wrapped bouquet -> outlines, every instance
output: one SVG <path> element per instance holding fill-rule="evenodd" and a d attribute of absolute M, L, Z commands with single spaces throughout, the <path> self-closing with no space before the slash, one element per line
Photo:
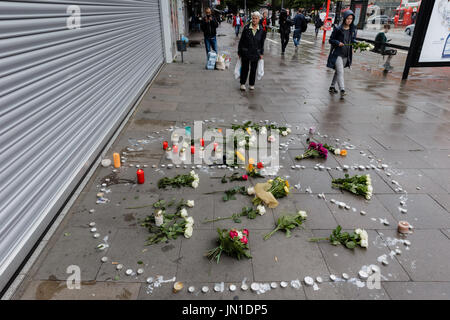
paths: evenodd
<path fill-rule="evenodd" d="M 356 175 L 351 177 L 347 174 L 345 174 L 345 178 L 332 179 L 332 187 L 341 189 L 342 190 L 346 190 L 355 194 L 365 196 L 366 199 L 369 200 L 372 198 L 373 188 L 371 183 L 371 179 L 369 174 L 365 175 Z"/>
<path fill-rule="evenodd" d="M 354 232 L 350 233 L 346 232 L 341 232 L 343 227 L 339 226 L 333 230 L 331 235 L 327 238 L 313 238 L 309 240 L 313 242 L 317 242 L 323 240 L 329 240 L 332 245 L 337 245 L 341 244 L 350 249 L 354 249 L 358 245 L 363 248 L 368 248 L 368 233 L 363 229 L 357 228 Z"/>
<path fill-rule="evenodd" d="M 276 177 L 275 179 L 269 180 L 265 183 L 259 183 L 255 185 L 254 189 L 256 196 L 253 200 L 253 204 L 257 206 L 262 204 L 266 204 L 270 208 L 274 208 L 278 205 L 278 201 L 276 199 L 282 198 L 287 196 L 290 192 L 290 188 L 289 183 L 286 179 L 282 179 L 281 177 Z"/>
<path fill-rule="evenodd" d="M 205 255 L 211 260 L 216 259 L 217 263 L 219 263 L 222 252 L 228 255 L 236 257 L 237 259 L 241 259 L 242 257 L 251 258 L 249 251 L 248 253 L 249 248 L 248 243 L 249 231 L 246 229 L 241 230 L 233 229 L 229 230 L 225 229 L 217 229 L 218 235 L 219 236 L 217 240 L 218 246 L 206 252 Z"/>

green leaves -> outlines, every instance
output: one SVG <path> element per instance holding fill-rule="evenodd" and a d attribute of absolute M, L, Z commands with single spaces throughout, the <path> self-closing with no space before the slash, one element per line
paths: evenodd
<path fill-rule="evenodd" d="M 236 200 L 235 194 L 239 193 L 245 195 L 246 193 L 246 189 L 243 185 L 242 187 L 235 187 L 231 189 L 225 191 L 225 195 L 223 197 L 223 201 Z"/>
<path fill-rule="evenodd" d="M 368 181 L 367 175 L 357 175 L 350 177 L 349 174 L 345 174 L 345 178 L 335 179 L 332 180 L 332 187 L 348 191 L 352 193 L 357 195 L 361 195 L 366 197 L 370 193 L 369 190 L 370 181 Z"/>
<path fill-rule="evenodd" d="M 332 232 L 329 238 L 313 238 L 309 240 L 314 242 L 322 240 L 329 240 L 331 244 L 336 246 L 341 244 L 345 246 L 346 248 L 350 249 L 354 249 L 361 241 L 361 237 L 357 234 L 354 232 L 349 233 L 347 232 L 342 232 L 342 228 L 339 224 Z"/>
<path fill-rule="evenodd" d="M 217 228 L 218 236 L 218 246 L 206 252 L 205 255 L 211 260 L 215 259 L 217 263 L 219 263 L 221 254 L 224 253 L 230 256 L 233 256 L 240 260 L 242 257 L 251 258 L 249 251 L 249 246 L 240 240 L 238 236 L 230 237 L 230 230 Z"/>
<path fill-rule="evenodd" d="M 158 183 L 158 188 L 163 189 L 167 188 L 169 186 L 179 188 L 183 186 L 192 186 L 192 182 L 195 180 L 194 176 L 193 176 L 189 174 L 184 174 L 186 175 L 178 175 L 173 178 L 166 177 L 159 180 Z"/>
<path fill-rule="evenodd" d="M 284 215 L 278 218 L 277 222 L 277 226 L 273 231 L 269 233 L 264 236 L 264 240 L 268 240 L 276 231 L 281 230 L 285 230 L 287 239 L 291 236 L 291 230 L 302 225 L 302 224 L 306 219 L 304 215 L 300 212 L 296 214 L 292 214 Z"/>

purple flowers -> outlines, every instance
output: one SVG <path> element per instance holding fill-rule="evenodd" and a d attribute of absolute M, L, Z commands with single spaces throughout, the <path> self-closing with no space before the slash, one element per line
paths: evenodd
<path fill-rule="evenodd" d="M 308 147 L 308 151 L 304 154 L 295 158 L 299 160 L 310 157 L 319 157 L 324 158 L 326 159 L 328 155 L 328 151 L 324 146 L 323 148 L 323 144 L 317 144 L 314 142 L 310 142 Z"/>

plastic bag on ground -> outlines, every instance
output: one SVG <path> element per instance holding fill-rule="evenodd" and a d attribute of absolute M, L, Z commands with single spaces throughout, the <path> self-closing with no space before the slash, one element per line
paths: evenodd
<path fill-rule="evenodd" d="M 271 186 L 271 184 L 266 182 L 267 183 L 257 183 L 254 188 L 256 196 L 262 200 L 269 208 L 274 208 L 278 206 L 278 202 L 275 198 L 272 193 L 268 192 Z"/>
<path fill-rule="evenodd" d="M 258 61 L 257 72 L 257 80 L 261 80 L 264 75 L 264 61 L 265 60 L 261 59 Z"/>
<path fill-rule="evenodd" d="M 238 60 L 235 67 L 234 73 L 235 79 L 239 79 L 240 78 L 241 68 L 241 61 L 239 58 Z"/>

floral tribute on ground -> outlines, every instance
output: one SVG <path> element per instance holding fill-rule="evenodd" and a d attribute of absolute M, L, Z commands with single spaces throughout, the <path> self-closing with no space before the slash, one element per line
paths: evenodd
<path fill-rule="evenodd" d="M 175 239 L 180 235 L 184 235 L 185 238 L 191 238 L 193 231 L 194 220 L 192 216 L 189 216 L 185 207 L 193 208 L 195 204 L 194 200 L 186 200 L 188 201 L 181 200 L 177 205 L 176 212 L 172 214 L 166 213 L 166 207 L 171 207 L 175 202 L 173 201 L 166 204 L 165 200 L 161 200 L 154 203 L 153 206 L 156 210 L 154 214 L 146 217 L 141 224 L 141 226 L 146 227 L 152 235 L 148 239 L 146 244 L 149 245 Z"/>
<path fill-rule="evenodd" d="M 328 150 L 321 144 L 320 143 L 318 144 L 314 142 L 310 142 L 307 151 L 306 151 L 301 155 L 296 156 L 295 158 L 296 160 L 300 160 L 308 158 L 322 158 L 327 159 L 328 154 Z"/>
<path fill-rule="evenodd" d="M 308 214 L 304 211 L 299 210 L 297 214 L 290 214 L 284 215 L 278 218 L 276 228 L 272 231 L 264 236 L 264 240 L 268 240 L 273 234 L 280 230 L 284 230 L 288 239 L 291 235 L 291 230 L 297 227 L 300 227 L 306 219 Z"/>
<path fill-rule="evenodd" d="M 249 232 L 247 229 L 240 230 L 234 229 L 229 230 L 227 229 L 217 229 L 218 234 L 218 238 L 217 240 L 218 246 L 206 252 L 205 255 L 211 260 L 215 259 L 219 263 L 222 252 L 228 255 L 237 258 L 239 261 L 242 257 L 251 258 L 249 251 L 248 253 L 249 248 L 248 244 Z"/>
<path fill-rule="evenodd" d="M 199 177 L 193 170 L 188 174 L 182 175 L 178 175 L 173 178 L 166 177 L 159 180 L 158 183 L 158 188 L 163 189 L 167 188 L 169 186 L 179 188 L 183 186 L 190 186 L 193 188 L 197 188 L 199 184 Z"/>
<path fill-rule="evenodd" d="M 345 178 L 332 179 L 332 187 L 337 188 L 348 191 L 355 194 L 364 196 L 368 201 L 372 198 L 373 188 L 371 183 L 371 179 L 369 174 L 365 175 L 356 175 L 351 177 L 347 174 L 345 174 Z"/>
<path fill-rule="evenodd" d="M 253 191 L 255 192 L 256 196 L 253 200 L 253 204 L 257 206 L 263 204 L 267 205 L 270 208 L 274 208 L 279 205 L 277 200 L 276 200 L 287 196 L 290 192 L 290 186 L 288 180 L 284 179 L 280 177 L 275 177 L 277 178 L 269 180 L 265 183 L 260 183 L 256 184 Z"/>
<path fill-rule="evenodd" d="M 310 241 L 313 242 L 317 242 L 323 240 L 329 240 L 331 244 L 336 246 L 341 244 L 345 246 L 346 248 L 350 249 L 354 249 L 358 245 L 363 248 L 368 248 L 368 233 L 363 229 L 358 228 L 353 232 L 350 233 L 346 232 L 341 232 L 343 228 L 339 225 L 336 229 L 333 230 L 331 235 L 327 238 L 311 238 Z"/>

